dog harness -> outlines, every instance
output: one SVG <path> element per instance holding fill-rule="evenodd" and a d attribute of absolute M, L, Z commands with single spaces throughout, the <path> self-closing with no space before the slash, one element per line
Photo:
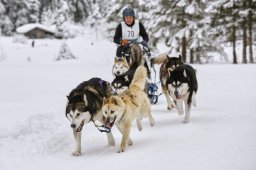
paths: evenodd
<path fill-rule="evenodd" d="M 109 132 L 111 132 L 111 128 L 110 128 L 105 125 L 97 125 L 93 119 L 93 116 L 91 116 L 91 120 L 94 124 L 97 129 L 101 132 L 111 133 Z"/>
<path fill-rule="evenodd" d="M 101 79 L 100 78 L 99 83 L 101 87 L 102 89 L 103 87 L 103 82 L 105 82 Z"/>

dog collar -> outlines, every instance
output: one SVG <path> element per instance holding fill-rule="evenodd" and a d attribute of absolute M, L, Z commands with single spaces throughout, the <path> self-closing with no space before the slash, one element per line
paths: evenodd
<path fill-rule="evenodd" d="M 99 83 L 101 87 L 102 89 L 103 87 L 103 82 L 105 82 L 101 79 L 100 78 Z"/>

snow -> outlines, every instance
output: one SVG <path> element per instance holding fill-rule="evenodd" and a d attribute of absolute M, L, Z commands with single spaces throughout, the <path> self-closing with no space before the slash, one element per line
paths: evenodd
<path fill-rule="evenodd" d="M 81 82 L 95 76 L 109 81 L 113 79 L 111 72 L 116 47 L 113 43 L 100 39 L 96 40 L 90 37 L 82 37 L 66 41 L 72 52 L 78 59 L 57 61 L 55 59 L 63 40 L 36 40 L 34 49 L 30 43 L 24 44 L 13 43 L 11 38 L 0 37 L 0 54 L 5 54 L 5 58 L 0 63 L 0 77 L 1 81 L 0 96 L 0 108 L 1 112 L 0 127 L 0 164 L 1 170 L 32 170 L 37 169 L 48 170 L 93 169 L 120 170 L 141 169 L 156 170 L 154 169 L 168 170 L 172 169 L 177 170 L 226 170 L 230 169 L 235 170 L 256 170 L 256 127 L 255 82 L 256 66 L 251 64 L 241 65 L 221 64 L 193 65 L 197 70 L 199 86 L 197 97 L 197 108 L 192 108 L 190 124 L 182 124 L 183 116 L 179 116 L 175 110 L 170 111 L 166 110 L 166 102 L 164 96 L 160 96 L 159 101 L 156 105 L 152 105 L 152 114 L 156 122 L 155 126 L 151 128 L 147 120 L 143 120 L 143 129 L 140 133 L 134 123 L 130 134 L 134 144 L 123 153 L 116 153 L 122 137 L 114 127 L 113 134 L 116 140 L 116 147 L 107 147 L 106 135 L 98 131 L 92 123 L 85 125 L 82 138 L 82 157 L 72 157 L 71 153 L 75 147 L 70 124 L 65 116 L 66 95 Z M 160 49 L 161 53 L 166 52 Z"/>

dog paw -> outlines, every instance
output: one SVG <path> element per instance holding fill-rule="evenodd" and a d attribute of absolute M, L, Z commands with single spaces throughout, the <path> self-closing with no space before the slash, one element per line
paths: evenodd
<path fill-rule="evenodd" d="M 74 153 L 73 151 L 71 155 L 76 157 L 81 155 L 81 151 L 74 151 Z"/>
<path fill-rule="evenodd" d="M 142 126 L 137 126 L 138 129 L 141 133 L 142 129 Z"/>
<path fill-rule="evenodd" d="M 174 108 L 172 107 L 167 106 L 167 110 L 172 110 Z"/>
<path fill-rule="evenodd" d="M 140 120 L 137 119 L 136 121 L 137 123 L 137 127 L 139 131 L 142 131 L 142 126 Z"/>
<path fill-rule="evenodd" d="M 171 106 L 167 106 L 167 110 L 171 110 L 176 107 L 173 105 L 169 105 Z"/>
<path fill-rule="evenodd" d="M 183 123 L 186 124 L 184 123 L 189 123 L 189 120 L 184 120 Z"/>
<path fill-rule="evenodd" d="M 119 151 L 118 149 L 117 153 L 121 153 L 125 151 L 125 148 L 119 148 Z"/>
<path fill-rule="evenodd" d="M 133 145 L 133 141 L 131 140 L 132 139 L 128 140 L 128 146 L 132 146 Z"/>
<path fill-rule="evenodd" d="M 150 120 L 150 125 L 152 128 L 155 124 L 155 120 L 152 118 L 150 118 L 149 122 Z"/>

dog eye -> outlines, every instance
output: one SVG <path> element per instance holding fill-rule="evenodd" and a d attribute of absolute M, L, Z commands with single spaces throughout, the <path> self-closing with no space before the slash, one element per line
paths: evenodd
<path fill-rule="evenodd" d="M 67 114 L 67 117 L 71 122 L 72 116 L 71 114 Z"/>
<path fill-rule="evenodd" d="M 115 112 L 111 110 L 111 114 L 113 114 Z"/>
<path fill-rule="evenodd" d="M 77 117 L 81 116 L 80 115 L 80 113 L 77 113 Z"/>

